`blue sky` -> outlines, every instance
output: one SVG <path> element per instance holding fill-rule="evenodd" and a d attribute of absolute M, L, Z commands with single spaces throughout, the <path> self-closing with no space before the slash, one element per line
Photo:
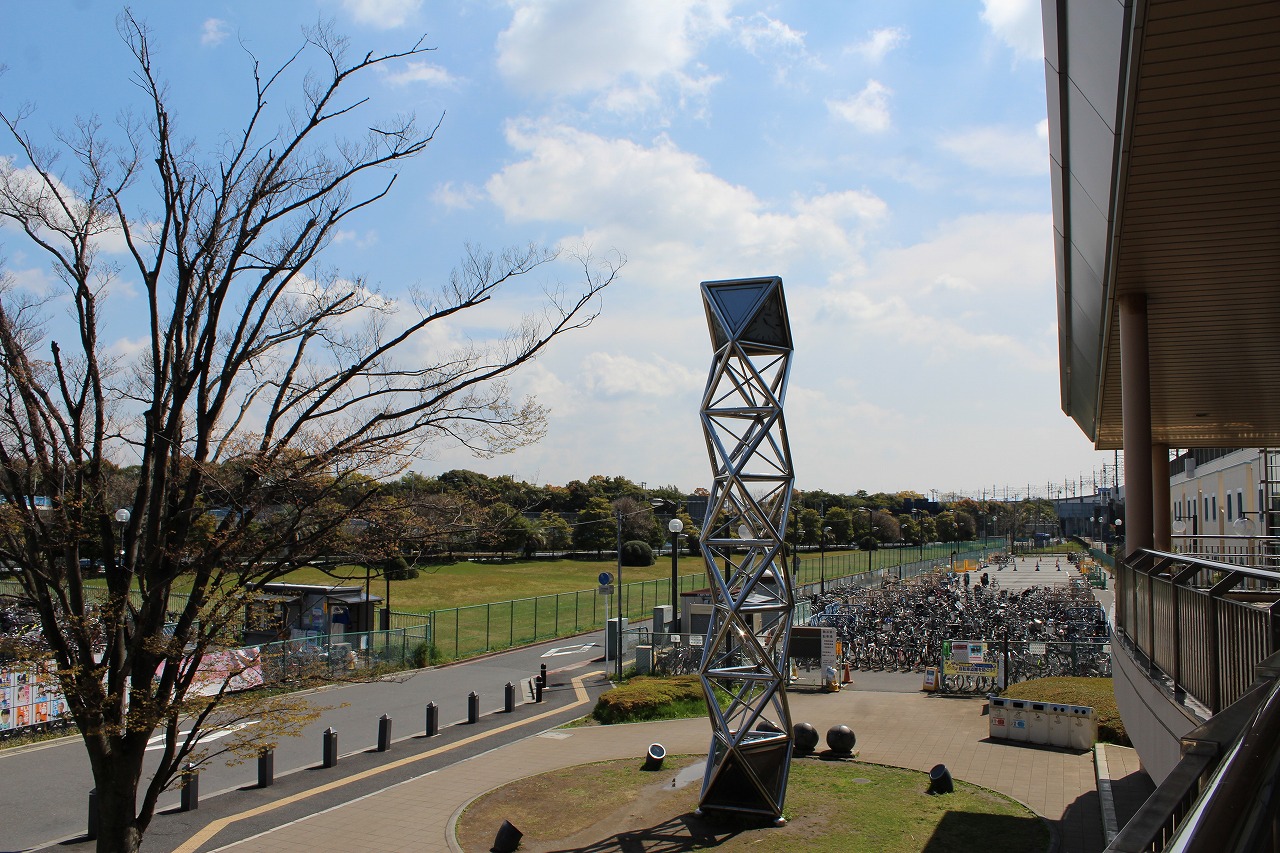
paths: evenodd
<path fill-rule="evenodd" d="M 414 467 L 427 474 L 458 466 L 552 484 L 600 473 L 689 489 L 709 485 L 710 469 L 696 411 L 711 355 L 697 287 L 700 280 L 782 275 L 796 343 L 786 413 L 799 488 L 972 491 L 1074 480 L 1108 463 L 1059 410 L 1053 252 L 1039 3 L 1032 0 L 969 2 L 733 2 L 729 0 L 569 0 L 431 3 L 420 0 L 331 0 L 275 2 L 139 3 L 132 8 L 153 28 L 160 73 L 170 83 L 180 134 L 205 147 L 240 126 L 249 104 L 249 50 L 266 66 L 277 65 L 299 46 L 301 27 L 331 18 L 356 52 L 403 50 L 423 35 L 435 51 L 367 78 L 368 117 L 411 111 L 441 127 L 427 154 L 403 169 L 390 198 L 350 221 L 327 260 L 396 297 L 446 279 L 468 241 L 495 248 L 532 241 L 628 257 L 621 279 L 604 294 L 598 321 L 555 347 L 512 383 L 551 408 L 548 435 L 536 445 L 486 461 L 444 444 Z M 0 107 L 36 106 L 27 127 L 39 133 L 95 111 L 107 123 L 124 107 L 142 108 L 109 2 L 11 3 L 0 39 Z M 494 334 L 536 306 L 544 279 L 448 331 L 451 336 Z M 39 282 L 49 270 L 10 230 L 0 228 L 0 253 L 21 282 Z M 137 295 L 122 285 L 107 318 L 121 352 L 128 354 Z M 571 289 L 574 271 L 567 264 L 554 272 Z"/>

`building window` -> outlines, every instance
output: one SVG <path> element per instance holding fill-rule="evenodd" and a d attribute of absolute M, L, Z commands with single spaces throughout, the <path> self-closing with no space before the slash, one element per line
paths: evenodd
<path fill-rule="evenodd" d="M 1243 500 L 1243 490 L 1239 489 L 1237 492 L 1237 516 L 1242 518 L 1244 517 Z"/>
<path fill-rule="evenodd" d="M 1203 518 L 1207 523 L 1210 519 L 1209 510 L 1209 496 L 1203 496 Z"/>
<path fill-rule="evenodd" d="M 1230 494 L 1226 495 L 1225 508 L 1227 519 L 1229 521 L 1233 519 L 1233 508 Z"/>
<path fill-rule="evenodd" d="M 1218 515 L 1217 497 L 1216 494 L 1212 496 L 1212 514 L 1208 518 L 1208 520 L 1216 520 Z"/>

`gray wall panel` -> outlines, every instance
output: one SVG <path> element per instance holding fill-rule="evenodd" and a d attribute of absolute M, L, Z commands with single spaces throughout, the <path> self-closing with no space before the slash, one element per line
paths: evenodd
<path fill-rule="evenodd" d="M 1069 168 L 1100 211 L 1109 210 L 1112 190 L 1112 157 L 1115 149 L 1116 135 L 1102 120 L 1072 80 L 1068 88 L 1068 125 L 1066 141 Z"/>
<path fill-rule="evenodd" d="M 1124 36 L 1124 3 L 1119 0 L 1072 0 L 1067 7 L 1067 51 L 1065 71 L 1108 125 L 1114 132 L 1117 110 L 1121 52 Z"/>

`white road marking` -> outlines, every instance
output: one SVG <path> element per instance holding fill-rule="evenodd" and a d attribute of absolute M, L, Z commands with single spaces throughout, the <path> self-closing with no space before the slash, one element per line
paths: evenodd
<path fill-rule="evenodd" d="M 250 720 L 227 727 L 214 730 L 200 738 L 200 743 L 208 743 L 222 738 L 249 726 L 259 723 L 259 720 Z M 165 735 L 161 734 L 149 739 L 146 751 L 150 751 L 162 748 L 164 743 Z M 178 735 L 179 739 L 183 739 L 189 735 L 190 731 L 180 731 Z"/>
<path fill-rule="evenodd" d="M 540 656 L 544 658 L 585 652 L 598 645 L 595 642 L 565 647 L 554 648 Z"/>

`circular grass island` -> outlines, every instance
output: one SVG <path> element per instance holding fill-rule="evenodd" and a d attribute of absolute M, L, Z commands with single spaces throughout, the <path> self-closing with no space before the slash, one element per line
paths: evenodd
<path fill-rule="evenodd" d="M 669 756 L 661 770 L 644 771 L 642 760 L 619 760 L 581 765 L 517 780 L 481 796 L 468 805 L 457 822 L 456 838 L 463 851 L 489 851 L 504 819 L 522 832 L 521 853 L 553 851 L 675 851 L 708 849 L 770 853 L 797 850 L 838 853 L 990 853 L 1045 853 L 1051 844 L 1048 824 L 1024 806 L 1004 795 L 956 780 L 954 794 L 928 796 L 929 777 L 927 773 L 858 762 L 798 758 L 792 762 L 786 805 L 787 825 L 777 828 L 769 820 L 712 813 L 695 817 L 705 756 Z"/>

